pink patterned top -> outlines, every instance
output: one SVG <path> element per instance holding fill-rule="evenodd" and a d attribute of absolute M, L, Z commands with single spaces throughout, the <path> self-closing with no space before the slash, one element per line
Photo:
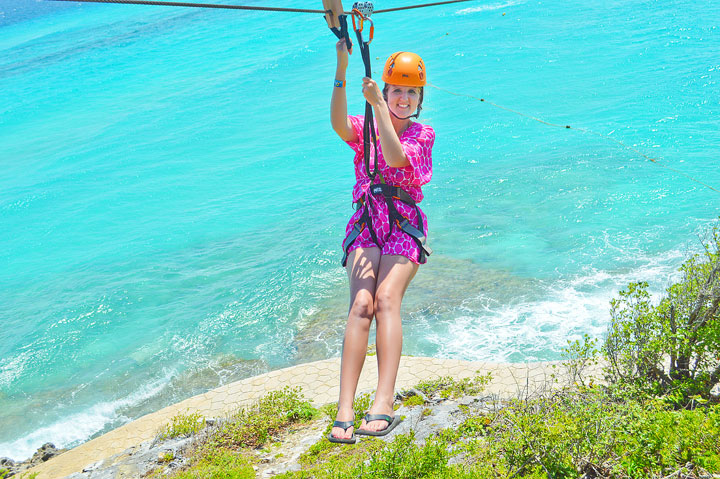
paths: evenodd
<path fill-rule="evenodd" d="M 379 138 L 378 142 L 378 168 L 387 184 L 401 187 L 418 203 L 424 198 L 420 187 L 429 182 L 432 176 L 432 161 L 431 152 L 435 139 L 435 132 L 431 126 L 413 122 L 403 133 L 400 137 L 400 143 L 410 165 L 398 168 L 390 167 L 385 163 Z M 363 131 L 364 115 L 349 116 L 350 122 L 358 137 L 358 142 L 346 142 L 355 152 L 354 162 L 356 179 L 356 183 L 353 189 L 353 202 L 357 202 L 370 186 L 370 180 L 365 169 L 364 158 Z M 370 170 L 373 171 L 374 161 L 374 148 L 371 141 L 370 164 Z M 375 183 L 380 183 L 379 175 L 375 178 Z M 376 132 L 377 134 L 377 123 L 375 123 Z"/>

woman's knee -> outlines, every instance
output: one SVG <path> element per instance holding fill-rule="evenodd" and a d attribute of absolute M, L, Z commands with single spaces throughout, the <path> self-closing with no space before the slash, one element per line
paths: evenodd
<path fill-rule="evenodd" d="M 382 315 L 399 309 L 400 303 L 402 298 L 384 288 L 377 291 L 375 295 L 373 307 L 376 315 Z"/>
<path fill-rule="evenodd" d="M 368 320 L 368 326 L 369 328 L 369 323 L 373 318 L 375 312 L 374 307 L 374 301 L 372 295 L 369 293 L 363 294 L 361 293 L 356 295 L 351 305 L 350 310 L 349 319 L 364 319 Z"/>

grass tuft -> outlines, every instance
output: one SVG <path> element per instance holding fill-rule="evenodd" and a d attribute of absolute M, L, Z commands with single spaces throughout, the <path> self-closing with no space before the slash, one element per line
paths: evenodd
<path fill-rule="evenodd" d="M 195 434 L 201 430 L 205 425 L 205 419 L 198 413 L 193 413 L 191 414 L 179 414 L 171 418 L 170 422 L 162 431 L 159 435 L 159 439 L 162 440 L 183 436 L 187 437 Z"/>
<path fill-rule="evenodd" d="M 492 379 L 491 373 L 480 375 L 478 370 L 476 376 L 469 378 L 457 379 L 447 376 L 422 382 L 417 385 L 417 389 L 421 391 L 428 396 L 436 394 L 443 398 L 456 398 L 467 395 L 476 395 L 482 392 Z"/>

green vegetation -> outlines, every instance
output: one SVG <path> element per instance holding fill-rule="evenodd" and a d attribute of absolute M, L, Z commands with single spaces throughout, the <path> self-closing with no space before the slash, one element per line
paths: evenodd
<path fill-rule="evenodd" d="M 281 391 L 270 392 L 254 406 L 249 408 L 240 410 L 223 423 L 210 442 L 217 447 L 241 448 L 246 447 L 259 447 L 266 443 L 270 437 L 292 423 L 308 421 L 315 417 L 319 413 L 304 398 L 299 388 L 286 388 Z"/>
<path fill-rule="evenodd" d="M 479 370 L 476 376 L 470 378 L 456 379 L 448 376 L 422 382 L 417 385 L 417 389 L 429 396 L 436 394 L 443 398 L 456 398 L 467 395 L 476 395 L 483 391 L 492 379 L 491 374 L 479 375 Z"/>
<path fill-rule="evenodd" d="M 414 395 L 408 397 L 402 401 L 403 405 L 407 407 L 419 406 L 425 404 L 425 400 L 420 396 L 418 395 Z"/>
<path fill-rule="evenodd" d="M 343 446 L 322 441 L 314 445 L 301 459 L 303 470 L 278 476 L 287 479 L 314 478 L 366 478 L 370 479 L 401 478 L 494 478 L 498 477 L 561 478 L 596 477 L 631 478 L 663 477 L 673 473 L 679 477 L 695 477 L 720 471 L 720 406 L 690 410 L 675 410 L 661 400 L 620 402 L 598 387 L 581 391 L 563 391 L 546 398 L 515 401 L 491 414 L 470 413 L 460 427 L 432 436 L 422 445 L 416 444 L 412 433 L 395 437 L 387 445 L 373 438 L 351 446 Z"/>
<path fill-rule="evenodd" d="M 242 454 L 232 450 L 223 448 L 217 449 L 211 449 L 209 448 L 202 451 L 193 466 L 175 475 L 169 477 L 176 479 L 255 479 L 255 473 L 250 460 Z"/>
<path fill-rule="evenodd" d="M 603 349 L 610 363 L 609 374 L 612 382 L 642 394 L 663 395 L 678 406 L 687 406 L 693 399 L 709 400 L 712 388 L 720 382 L 720 231 L 715 227 L 702 255 L 691 256 L 680 268 L 681 281 L 669 287 L 659 304 L 653 305 L 645 282 L 630 284 L 611 305 L 611 324 L 608 337 Z"/>
<path fill-rule="evenodd" d="M 4 479 L 10 471 L 6 469 L 2 468 L 1 470 L 0 468 L 0 479 Z"/>
<path fill-rule="evenodd" d="M 162 440 L 183 436 L 187 437 L 197 433 L 205 426 L 205 420 L 199 413 L 193 413 L 191 414 L 180 414 L 171 418 L 170 424 L 166 425 L 162 432 L 159 435 L 159 439 Z"/>
<path fill-rule="evenodd" d="M 162 477 L 177 479 L 243 479 L 255 477 L 249 450 L 264 446 L 272 436 L 293 424 L 308 421 L 318 416 L 318 412 L 304 398 L 299 388 L 286 388 L 268 394 L 251 407 L 238 411 L 222 423 L 197 445 L 190 458 L 190 466 L 179 472 L 165 475 L 160 468 L 150 476 L 155 478 Z M 184 424 L 193 423 L 189 418 L 197 415 L 189 415 L 181 417 L 172 423 Z"/>
<path fill-rule="evenodd" d="M 461 447 L 474 459 L 477 477 L 494 477 L 512 474 L 521 477 L 546 477 L 567 478 L 580 476 L 630 478 L 661 477 L 688 464 L 710 471 L 720 471 L 720 408 L 675 411 L 667 409 L 661 402 L 619 402 L 598 388 L 582 391 L 568 391 L 532 401 L 517 401 L 495 413 L 482 418 L 469 417 L 466 428 L 460 428 L 466 441 Z"/>
<path fill-rule="evenodd" d="M 303 474 L 313 474 L 318 471 L 325 470 L 330 471 L 343 469 L 347 469 L 348 464 L 364 461 L 369 453 L 373 453 L 382 449 L 385 445 L 383 442 L 375 438 L 367 438 L 353 445 L 344 445 L 330 442 L 326 440 L 321 440 L 309 448 L 305 453 L 300 456 L 300 463 L 304 468 Z M 302 475 L 298 477 L 306 477 Z"/>

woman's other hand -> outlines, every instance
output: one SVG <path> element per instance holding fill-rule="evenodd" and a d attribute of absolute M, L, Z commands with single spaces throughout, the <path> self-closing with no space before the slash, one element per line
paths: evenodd
<path fill-rule="evenodd" d="M 336 44 L 337 56 L 337 61 L 338 67 L 343 69 L 347 69 L 349 62 L 349 54 L 352 54 L 352 48 L 349 53 L 346 46 L 346 43 L 344 39 L 339 39 Z"/>
<path fill-rule="evenodd" d="M 382 93 L 377 83 L 372 79 L 364 76 L 363 80 L 362 91 L 365 98 L 370 105 L 374 107 L 382 107 L 385 103 Z"/>

